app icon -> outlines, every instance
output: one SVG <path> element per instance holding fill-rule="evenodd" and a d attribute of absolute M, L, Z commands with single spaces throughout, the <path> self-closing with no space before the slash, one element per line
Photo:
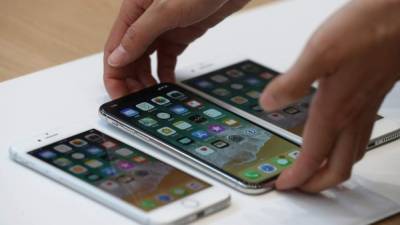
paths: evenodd
<path fill-rule="evenodd" d="M 269 113 L 268 116 L 268 118 L 273 119 L 271 120 L 279 121 L 284 119 L 285 118 L 282 114 L 275 112 L 271 113 Z"/>
<path fill-rule="evenodd" d="M 119 186 L 117 182 L 111 180 L 107 180 L 103 182 L 100 184 L 100 188 L 101 187 L 104 189 L 111 191 L 117 189 Z"/>
<path fill-rule="evenodd" d="M 251 106 L 251 109 L 257 112 L 263 112 L 264 111 L 258 104 L 256 105 Z"/>
<path fill-rule="evenodd" d="M 133 159 L 132 160 L 135 162 L 139 163 L 143 163 L 147 161 L 147 159 L 143 156 L 135 156 L 131 158 Z"/>
<path fill-rule="evenodd" d="M 80 165 L 74 165 L 76 166 L 71 166 L 73 167 L 69 168 L 69 172 L 70 171 L 73 173 L 78 175 L 83 174 L 87 172 L 87 169 L 84 167 Z"/>
<path fill-rule="evenodd" d="M 291 164 L 291 161 L 283 156 L 278 156 L 275 160 L 274 158 L 274 162 L 279 165 L 285 167 Z"/>
<path fill-rule="evenodd" d="M 233 78 L 238 78 L 243 76 L 245 74 L 241 71 L 236 69 L 230 69 L 232 70 L 228 70 L 226 73 L 227 75 Z"/>
<path fill-rule="evenodd" d="M 175 134 L 176 132 L 176 131 L 168 127 L 163 127 L 157 130 L 157 131 L 161 134 L 165 136 L 169 136 Z"/>
<path fill-rule="evenodd" d="M 102 143 L 102 146 L 107 149 L 109 149 L 113 148 L 117 146 L 117 144 L 111 141 L 106 141 Z"/>
<path fill-rule="evenodd" d="M 248 72 L 255 73 L 260 72 L 261 70 L 261 68 L 253 64 L 252 64 L 248 63 L 250 64 L 245 64 L 242 66 L 240 67 L 244 70 Z"/>
<path fill-rule="evenodd" d="M 138 115 L 139 113 L 139 112 L 133 109 L 129 108 L 124 108 L 126 109 L 122 109 L 120 112 L 127 117 L 133 117 Z"/>
<path fill-rule="evenodd" d="M 253 136 L 257 134 L 257 130 L 254 128 L 247 128 L 245 129 L 244 129 L 243 133 L 245 134 L 243 135 L 252 136 Z"/>
<path fill-rule="evenodd" d="M 102 166 L 104 164 L 100 161 L 95 159 L 92 159 L 87 161 L 86 160 L 85 165 L 91 168 L 98 168 Z"/>
<path fill-rule="evenodd" d="M 256 91 L 252 90 L 254 91 L 250 91 L 246 93 L 246 95 L 254 99 L 258 99 L 260 96 L 260 92 Z"/>
<path fill-rule="evenodd" d="M 116 149 L 115 153 L 121 156 L 126 157 L 131 156 L 129 155 L 133 154 L 133 151 L 127 148 L 121 148 L 117 150 Z"/>
<path fill-rule="evenodd" d="M 224 148 L 228 147 L 230 145 L 226 142 L 221 140 L 217 140 L 211 143 L 211 144 L 217 148 L 221 149 Z"/>
<path fill-rule="evenodd" d="M 207 131 L 203 130 L 198 130 L 194 132 L 192 132 L 192 136 L 197 138 L 200 139 L 205 139 L 209 137 L 209 135 Z"/>
<path fill-rule="evenodd" d="M 158 195 L 157 198 L 159 201 L 167 203 L 168 202 L 172 201 L 173 199 L 170 195 L 164 194 L 160 194 L 162 195 Z"/>
<path fill-rule="evenodd" d="M 48 150 L 43 150 L 45 151 L 41 151 L 39 154 L 40 157 L 46 159 L 51 159 L 56 157 L 58 155 L 52 151 Z"/>
<path fill-rule="evenodd" d="M 208 126 L 208 131 L 215 133 L 220 133 L 224 131 L 226 129 L 222 126 L 217 124 L 213 124 Z"/>
<path fill-rule="evenodd" d="M 203 112 L 203 113 L 208 116 L 212 118 L 215 118 L 221 116 L 222 114 L 221 112 L 215 109 L 209 109 Z"/>
<path fill-rule="evenodd" d="M 61 144 L 54 147 L 54 149 L 60 153 L 67 153 L 71 151 L 73 149 L 67 145 L 63 144 Z"/>
<path fill-rule="evenodd" d="M 278 170 L 277 169 L 277 168 L 271 164 L 267 163 L 265 163 L 260 165 L 259 165 L 258 169 L 263 172 L 266 173 L 273 173 Z"/>
<path fill-rule="evenodd" d="M 85 136 L 85 140 L 86 139 L 92 142 L 98 142 L 102 141 L 102 137 L 100 135 L 93 133 L 91 134 L 89 134 Z"/>
<path fill-rule="evenodd" d="M 297 159 L 299 157 L 300 153 L 300 151 L 296 150 L 291 152 L 287 155 L 290 157 L 294 159 Z"/>
<path fill-rule="evenodd" d="M 236 127 L 240 125 L 239 121 L 238 121 L 234 119 L 229 118 L 224 120 L 223 119 L 223 123 L 227 125 L 232 127 Z"/>
<path fill-rule="evenodd" d="M 250 85 L 257 85 L 261 83 L 262 82 L 258 79 L 254 78 L 249 78 L 245 80 L 247 84 L 248 83 Z"/>
<path fill-rule="evenodd" d="M 236 97 L 232 97 L 230 100 L 235 103 L 240 105 L 243 104 L 247 103 L 248 101 L 247 99 L 241 96 L 234 96 Z"/>
<path fill-rule="evenodd" d="M 239 135 L 230 135 L 226 138 L 229 140 L 236 143 L 240 143 L 244 141 L 245 139 L 245 138 Z"/>
<path fill-rule="evenodd" d="M 176 105 L 172 107 L 170 107 L 170 110 L 176 114 L 181 115 L 179 114 L 183 114 L 189 111 L 188 110 L 188 109 L 184 107 L 181 105 Z"/>
<path fill-rule="evenodd" d="M 210 79 L 215 82 L 218 83 L 224 83 L 230 80 L 226 77 L 222 75 L 215 75 L 210 78 Z"/>
<path fill-rule="evenodd" d="M 91 155 L 99 155 L 105 152 L 101 149 L 97 147 L 91 147 L 87 149 L 86 148 L 86 152 Z"/>
<path fill-rule="evenodd" d="M 198 85 L 198 87 L 206 89 L 211 88 L 214 86 L 211 82 L 203 80 L 202 81 L 198 81 L 196 84 L 197 87 Z"/>
<path fill-rule="evenodd" d="M 190 107 L 195 108 L 203 106 L 201 105 L 203 104 L 195 100 L 189 100 L 191 101 L 187 101 L 186 104 L 187 105 Z"/>
<path fill-rule="evenodd" d="M 140 204 L 141 207 L 145 209 L 151 209 L 156 207 L 157 206 L 155 202 L 151 200 L 143 200 Z"/>
<path fill-rule="evenodd" d="M 118 168 L 122 170 L 130 170 L 134 168 L 134 164 L 128 161 L 123 160 L 119 160 L 117 163 Z"/>
<path fill-rule="evenodd" d="M 81 139 L 75 139 L 69 142 L 72 146 L 77 147 L 82 147 L 88 144 L 87 143 L 87 142 Z"/>
<path fill-rule="evenodd" d="M 259 172 L 252 170 L 248 170 L 246 171 L 245 171 L 243 175 L 247 178 L 251 180 L 253 180 L 257 179 L 261 177 L 261 174 Z"/>
<path fill-rule="evenodd" d="M 139 177 L 144 177 L 149 175 L 149 172 L 146 170 L 137 170 L 136 172 L 135 170 L 135 175 Z"/>
<path fill-rule="evenodd" d="M 107 177 L 108 176 L 112 176 L 117 174 L 117 170 L 116 172 L 115 168 L 111 167 L 105 167 L 100 170 L 100 171 L 103 175 Z"/>
<path fill-rule="evenodd" d="M 173 122 L 173 126 L 174 126 L 179 129 L 182 130 L 188 129 L 188 128 L 192 127 L 192 125 L 184 121 L 178 121 L 174 123 Z"/>
<path fill-rule="evenodd" d="M 198 182 L 194 181 L 192 182 L 190 182 L 185 185 L 188 188 L 195 191 L 203 189 L 205 186 L 202 184 Z"/>
<path fill-rule="evenodd" d="M 216 88 L 218 89 L 215 89 L 211 92 L 214 93 L 214 94 L 222 97 L 230 95 L 230 91 L 226 90 L 228 89 L 220 88 Z"/>
<path fill-rule="evenodd" d="M 172 194 L 176 196 L 182 196 L 187 194 L 188 193 L 186 189 L 178 187 L 174 188 L 172 188 L 171 191 Z"/>
<path fill-rule="evenodd" d="M 192 115 L 194 116 L 190 116 L 188 119 L 195 123 L 202 123 L 207 121 L 207 120 L 206 118 L 199 115 Z"/>
<path fill-rule="evenodd" d="M 235 90 L 239 90 L 243 89 L 244 86 L 242 84 L 234 83 L 235 84 L 231 84 L 230 87 Z"/>
<path fill-rule="evenodd" d="M 78 153 L 73 153 L 71 156 L 72 158 L 77 160 L 81 160 L 85 158 L 85 155 L 82 153 L 80 153 L 76 152 Z"/>
<path fill-rule="evenodd" d="M 65 167 L 71 165 L 72 163 L 71 161 L 65 158 L 60 158 L 56 159 L 52 162 L 58 166 L 63 167 Z"/>
<path fill-rule="evenodd" d="M 139 123 L 140 123 L 145 126 L 148 127 L 150 127 L 158 123 L 157 122 L 157 121 L 149 117 L 146 117 L 141 119 L 140 118 Z"/>
<path fill-rule="evenodd" d="M 155 107 L 151 104 L 146 102 L 142 102 L 138 104 L 137 103 L 136 107 L 143 111 L 148 111 L 154 108 Z"/>
<path fill-rule="evenodd" d="M 259 75 L 259 76 L 264 79 L 267 80 L 269 80 L 273 78 L 275 76 L 267 72 L 264 72 Z"/>
<path fill-rule="evenodd" d="M 94 182 L 92 181 L 97 181 L 101 179 L 101 177 L 99 175 L 95 174 L 90 174 L 85 177 L 88 179 L 88 180 Z"/>
<path fill-rule="evenodd" d="M 288 107 L 282 110 L 285 112 L 289 114 L 296 114 L 300 112 L 301 111 L 296 108 L 292 106 Z"/>
<path fill-rule="evenodd" d="M 159 97 L 152 98 L 151 101 L 159 105 L 164 105 L 170 102 L 167 98 L 161 96 L 157 96 Z"/>
<path fill-rule="evenodd" d="M 195 151 L 200 154 L 204 156 L 207 156 L 215 152 L 214 150 L 206 146 L 202 146 L 197 148 L 196 147 Z"/>
<path fill-rule="evenodd" d="M 175 99 L 180 99 L 185 98 L 185 96 L 182 92 L 178 91 L 171 91 L 167 93 L 167 97 L 168 96 Z"/>
<path fill-rule="evenodd" d="M 193 141 L 193 140 L 187 137 L 181 137 L 183 138 L 179 138 L 177 141 L 182 144 L 184 145 L 188 145 L 194 142 Z"/>
<path fill-rule="evenodd" d="M 121 175 L 117 177 L 116 180 L 117 182 L 122 183 L 128 184 L 129 183 L 135 180 L 132 176 L 125 175 Z"/>
<path fill-rule="evenodd" d="M 156 116 L 160 119 L 165 119 L 163 120 L 171 118 L 171 115 L 169 113 L 161 112 L 159 114 L 158 112 Z"/>

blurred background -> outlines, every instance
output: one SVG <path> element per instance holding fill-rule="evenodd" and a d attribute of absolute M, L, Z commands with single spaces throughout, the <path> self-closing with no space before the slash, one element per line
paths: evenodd
<path fill-rule="evenodd" d="M 117 14 L 122 0 L 70 0 L 66 1 L 60 0 L 0 0 L 0 82 L 9 79 L 85 56 L 101 51 L 106 40 L 108 33 Z M 253 0 L 244 10 L 268 3 L 274 0 Z"/>

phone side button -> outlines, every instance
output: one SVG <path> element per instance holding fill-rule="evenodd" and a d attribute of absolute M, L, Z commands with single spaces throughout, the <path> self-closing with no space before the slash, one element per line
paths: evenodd
<path fill-rule="evenodd" d="M 200 206 L 198 205 L 200 205 L 198 201 L 194 199 L 185 199 L 187 200 L 182 200 L 181 203 L 184 207 L 191 208 L 196 208 Z"/>

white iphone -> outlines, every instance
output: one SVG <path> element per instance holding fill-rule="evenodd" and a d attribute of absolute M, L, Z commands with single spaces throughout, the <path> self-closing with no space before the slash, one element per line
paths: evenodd
<path fill-rule="evenodd" d="M 227 207 L 230 201 L 230 195 L 210 184 L 161 161 L 115 138 L 98 128 L 94 129 L 89 126 L 53 130 L 18 142 L 10 148 L 11 158 L 17 162 L 49 177 L 118 212 L 143 224 L 184 224 Z"/>
<path fill-rule="evenodd" d="M 275 77 L 279 75 L 278 72 L 252 60 L 241 58 L 232 59 L 218 60 L 210 62 L 202 63 L 182 69 L 177 71 L 177 79 L 182 86 L 230 110 L 243 116 L 248 119 L 300 144 L 302 143 L 302 134 L 313 94 L 316 90 L 315 86 L 310 89 L 310 94 L 297 102 L 275 112 L 266 112 L 262 110 L 258 103 L 259 96 L 267 84 Z M 400 138 L 400 124 L 384 117 L 377 115 L 373 130 L 368 147 L 370 149 L 395 140 Z"/>

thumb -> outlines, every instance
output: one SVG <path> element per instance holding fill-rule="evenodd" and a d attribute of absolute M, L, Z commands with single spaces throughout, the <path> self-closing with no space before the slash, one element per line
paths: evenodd
<path fill-rule="evenodd" d="M 287 73 L 283 74 L 272 80 L 264 90 L 260 98 L 260 105 L 267 111 L 275 111 L 300 99 L 310 93 L 312 83 L 327 73 L 326 67 L 318 58 L 316 53 L 306 48 L 303 52 L 298 60 L 293 67 L 289 69 Z"/>

